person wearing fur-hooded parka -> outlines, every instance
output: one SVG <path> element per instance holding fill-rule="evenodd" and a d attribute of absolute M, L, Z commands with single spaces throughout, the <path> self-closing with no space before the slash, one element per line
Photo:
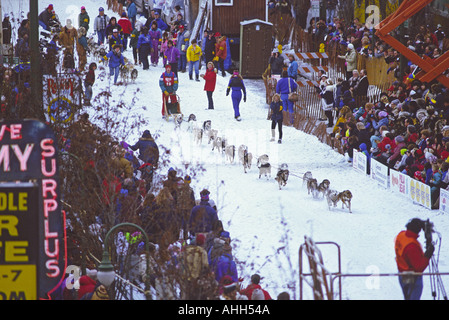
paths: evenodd
<path fill-rule="evenodd" d="M 59 43 L 67 50 L 72 54 L 73 54 L 75 49 L 77 40 L 78 38 L 78 33 L 76 29 L 74 28 L 70 19 L 67 19 L 67 24 L 66 26 L 62 28 L 61 32 L 59 34 Z"/>

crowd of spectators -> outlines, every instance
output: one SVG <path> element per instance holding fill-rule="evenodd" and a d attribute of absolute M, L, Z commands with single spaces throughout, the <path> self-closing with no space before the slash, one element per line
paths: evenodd
<path fill-rule="evenodd" d="M 431 187 L 432 208 L 438 208 L 440 188 L 447 188 L 449 179 L 446 175 L 449 163 L 449 90 L 436 80 L 426 84 L 415 77 L 421 69 L 416 65 L 402 57 L 400 53 L 376 36 L 373 31 L 355 19 L 350 23 L 346 23 L 336 16 L 331 19 L 311 19 L 308 31 L 312 36 L 314 41 L 327 43 L 335 42 L 347 52 L 339 57 L 345 61 L 346 76 L 332 80 L 324 73 L 319 75 L 320 84 L 316 91 L 320 93 L 331 84 L 334 90 L 334 116 L 327 126 L 332 127 L 331 136 L 341 141 L 343 148 L 348 155 L 348 161 L 352 161 L 354 148 L 368 155 L 368 160 L 375 159 L 386 165 L 391 169 L 397 170 L 427 184 Z M 423 24 L 415 29 L 410 28 L 409 33 L 403 37 L 407 40 L 407 47 L 424 59 L 436 59 L 449 49 L 449 38 L 440 25 Z M 387 74 L 392 73 L 394 79 L 389 88 L 373 101 L 368 94 L 369 83 L 366 70 L 357 70 L 357 59 L 362 55 L 370 59 L 381 59 L 388 65 Z M 448 70 L 442 73 L 447 76 Z"/>

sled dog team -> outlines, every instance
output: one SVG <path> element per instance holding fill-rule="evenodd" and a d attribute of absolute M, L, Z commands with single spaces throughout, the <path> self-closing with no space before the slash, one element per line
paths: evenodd
<path fill-rule="evenodd" d="M 201 127 L 197 125 L 197 120 L 195 115 L 191 114 L 188 119 L 188 131 L 192 132 L 195 143 L 201 145 L 204 136 L 209 144 L 212 144 L 212 151 L 217 149 L 220 154 L 224 153 L 226 161 L 233 164 L 236 156 L 236 146 L 228 144 L 226 137 L 222 137 L 218 136 L 218 130 L 212 129 L 211 120 L 204 121 Z M 352 194 L 350 190 L 346 190 L 339 192 L 330 188 L 330 181 L 326 178 L 320 183 L 313 177 L 311 172 L 307 171 L 303 176 L 303 186 L 307 185 L 308 194 L 312 194 L 313 198 L 319 198 L 320 195 L 327 200 L 329 210 L 333 207 L 337 207 L 338 202 L 342 202 L 342 209 L 347 208 L 351 214 L 351 206 Z M 253 156 L 248 150 L 248 146 L 241 144 L 237 150 L 237 155 L 239 160 L 239 164 L 243 165 L 245 174 L 251 167 Z M 264 175 L 268 180 L 271 176 L 271 166 L 268 154 L 264 154 L 256 158 L 259 171 L 259 179 Z M 278 184 L 280 190 L 286 186 L 289 176 L 289 171 L 287 163 L 282 163 L 278 169 L 275 178 Z"/>

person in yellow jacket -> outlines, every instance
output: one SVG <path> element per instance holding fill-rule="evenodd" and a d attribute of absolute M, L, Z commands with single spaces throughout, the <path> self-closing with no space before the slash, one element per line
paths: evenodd
<path fill-rule="evenodd" d="M 199 65 L 202 54 L 202 49 L 197 44 L 196 38 L 191 41 L 191 45 L 188 48 L 186 54 L 187 61 L 189 65 L 189 79 L 193 81 L 193 69 L 195 69 L 195 71 L 196 81 L 200 81 L 199 78 Z"/>

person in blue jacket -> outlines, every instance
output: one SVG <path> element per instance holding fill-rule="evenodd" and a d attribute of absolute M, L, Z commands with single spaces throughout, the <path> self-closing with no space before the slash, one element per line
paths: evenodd
<path fill-rule="evenodd" d="M 105 55 L 100 61 L 109 60 L 109 64 L 108 64 L 110 72 L 110 76 L 114 76 L 114 84 L 116 84 L 118 79 L 119 71 L 120 66 L 124 66 L 125 64 L 124 58 L 121 52 L 121 48 L 120 45 L 115 44 L 110 52 Z"/>
<path fill-rule="evenodd" d="M 157 23 L 158 29 L 162 30 L 160 31 L 162 32 L 167 30 L 168 32 L 170 28 L 161 18 L 161 13 L 159 9 L 155 9 L 154 12 L 154 16 L 155 18 L 153 20 L 149 19 L 147 20 L 146 25 L 146 26 L 150 28 L 152 23 L 155 21 Z"/>
<path fill-rule="evenodd" d="M 184 73 L 186 72 L 187 64 L 187 60 L 186 55 L 187 49 L 189 46 L 189 32 L 185 29 L 184 25 L 180 25 L 177 37 L 176 47 L 179 51 L 180 53 L 180 57 L 178 61 L 178 69 L 180 72 Z"/>
<path fill-rule="evenodd" d="M 296 81 L 297 80 L 298 72 L 298 64 L 293 54 L 289 54 L 288 56 L 290 63 L 287 70 L 288 74 L 288 76 Z"/>
<path fill-rule="evenodd" d="M 239 73 L 238 70 L 234 70 L 227 87 L 226 95 L 227 97 L 232 89 L 232 93 L 231 96 L 233 104 L 234 112 L 234 116 L 237 121 L 241 121 L 241 118 L 239 110 L 240 101 L 242 100 L 242 95 L 243 97 L 243 101 L 246 102 L 246 89 L 244 84 L 243 79 Z"/>
<path fill-rule="evenodd" d="M 159 150 L 157 145 L 149 130 L 145 130 L 142 135 L 142 136 L 135 145 L 129 145 L 129 148 L 134 151 L 139 151 L 139 156 L 137 157 L 144 162 L 152 165 L 156 167 L 158 163 L 159 157 Z"/>
<path fill-rule="evenodd" d="M 141 33 L 138 38 L 137 45 L 137 49 L 139 56 L 139 60 L 142 62 L 143 66 L 143 70 L 148 70 L 149 68 L 149 62 L 148 57 L 149 55 L 153 50 L 151 37 L 146 26 L 142 26 L 141 31 Z"/>
<path fill-rule="evenodd" d="M 201 199 L 199 204 L 192 208 L 187 227 L 190 234 L 195 235 L 198 233 L 206 233 L 214 230 L 214 226 L 215 227 L 218 220 L 218 216 L 216 210 L 210 206 L 209 200 L 209 196 L 210 192 L 206 189 L 203 189 L 200 193 Z"/>
<path fill-rule="evenodd" d="M 132 26 L 133 30 L 135 27 L 137 12 L 137 10 L 134 0 L 127 0 L 128 5 L 127 10 L 127 14 L 130 21 L 131 21 Z"/>
<path fill-rule="evenodd" d="M 276 93 L 280 94 L 282 102 L 283 102 L 283 108 L 284 110 L 289 112 L 290 118 L 290 123 L 293 123 L 294 116 L 294 112 L 293 105 L 294 107 L 294 102 L 288 100 L 288 95 L 292 92 L 296 92 L 298 85 L 292 78 L 288 77 L 288 72 L 284 70 L 282 73 L 282 78 L 277 82 L 276 89 Z"/>

